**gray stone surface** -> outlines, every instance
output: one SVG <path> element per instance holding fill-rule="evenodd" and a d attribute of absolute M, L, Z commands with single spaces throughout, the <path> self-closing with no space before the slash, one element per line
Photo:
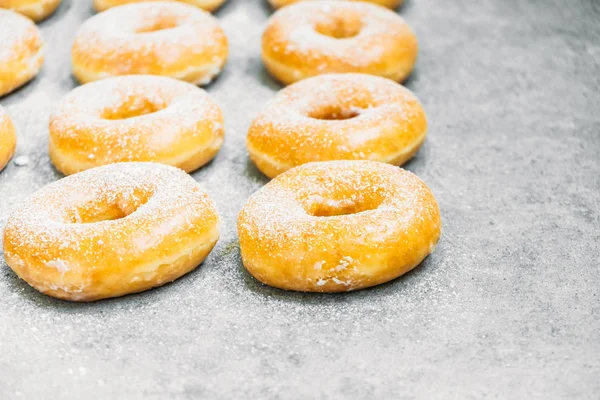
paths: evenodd
<path fill-rule="evenodd" d="M 231 41 L 231 58 L 223 75 L 207 89 L 225 109 L 226 141 L 223 150 L 209 166 L 194 174 L 214 199 L 224 220 L 223 235 L 216 249 L 199 269 L 174 283 L 145 293 L 91 304 L 72 304 L 37 294 L 0 262 L 0 399 L 15 398 L 293 398 L 461 398 L 491 398 L 600 398 L 600 158 L 600 3 L 596 0 L 466 0 L 462 1 L 412 0 L 400 11 L 417 31 L 422 46 L 417 71 L 406 84 L 422 99 L 430 120 L 430 135 L 419 155 L 406 166 L 429 184 L 439 200 L 445 225 L 438 250 L 413 272 L 384 286 L 348 294 L 326 295 L 288 293 L 261 285 L 242 269 L 235 229 L 235 216 L 249 195 L 267 182 L 249 162 L 244 144 L 246 130 L 257 111 L 280 87 L 264 73 L 259 56 L 260 32 L 271 11 L 261 0 L 232 0 L 217 13 Z M 59 178 L 47 156 L 47 119 L 57 100 L 77 84 L 70 75 L 69 48 L 78 25 L 92 14 L 90 1 L 65 0 L 55 15 L 41 24 L 47 47 L 47 60 L 40 76 L 26 87 L 1 99 L 19 128 L 18 155 L 28 155 L 31 162 L 22 168 L 12 164 L 0 175 L 0 228 L 13 208 L 40 187 Z"/>

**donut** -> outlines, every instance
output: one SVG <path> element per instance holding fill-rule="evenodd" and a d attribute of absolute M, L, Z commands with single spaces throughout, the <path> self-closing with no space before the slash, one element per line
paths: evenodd
<path fill-rule="evenodd" d="M 219 237 L 218 215 L 212 202 L 189 175 L 174 167 L 153 163 L 119 163 L 93 169 L 64 178 L 43 188 L 22 204 L 7 220 L 3 243 L 6 262 L 17 275 L 37 290 L 53 297 L 75 301 L 91 301 L 143 291 L 173 281 L 197 267 L 209 254 Z"/>
<path fill-rule="evenodd" d="M 16 145 L 16 133 L 15 128 L 10 118 L 3 107 L 0 105 L 0 171 L 5 167 L 10 160 L 14 154 L 15 149 Z"/>
<path fill-rule="evenodd" d="M 228 53 L 228 43 L 224 32 L 216 19 L 207 12 L 193 6 L 175 1 L 134 3 L 112 8 L 94 16 L 85 22 L 78 31 L 72 49 L 73 73 L 78 80 L 83 83 L 113 76 L 133 74 L 146 74 L 167 76 L 199 85 L 209 84 L 220 72 L 226 61 Z"/>
<path fill-rule="evenodd" d="M 252 160 L 263 173 L 271 178 L 293 167 L 310 162 L 349 159 L 365 159 L 400 165 L 412 158 L 424 141 L 427 131 L 426 115 L 420 102 L 410 91 L 392 80 L 365 74 L 348 73 L 322 75 L 302 80 L 283 89 L 267 105 L 250 126 L 247 138 L 247 146 Z"/>
<path fill-rule="evenodd" d="M 394 9 L 400 6 L 403 2 L 403 0 L 353 0 L 356 1 L 364 1 L 369 2 L 380 5 L 385 7 Z M 275 8 L 279 8 L 290 4 L 298 2 L 304 0 L 269 0 L 270 4 Z"/>
<path fill-rule="evenodd" d="M 109 8 L 126 4 L 130 3 L 146 1 L 157 1 L 155 0 L 94 0 L 94 6 L 97 11 L 103 11 Z M 177 0 L 198 7 L 207 11 L 213 11 L 221 6 L 226 0 Z"/>
<path fill-rule="evenodd" d="M 238 230 L 243 264 L 250 274 L 263 283 L 280 289 L 309 292 L 335 292 L 356 290 L 388 282 L 415 268 L 433 250 L 439 239 L 441 231 L 441 221 L 437 203 L 429 188 L 413 174 L 397 167 L 372 161 L 341 160 L 306 164 L 290 170 L 276 178 L 250 197 L 238 216 Z"/>
<path fill-rule="evenodd" d="M 0 96 L 7 94 L 28 82 L 37 75 L 41 68 L 43 63 L 43 41 L 39 30 L 31 20 L 17 13 L 8 10 L 0 9 Z"/>
<path fill-rule="evenodd" d="M 382 76 L 397 81 L 403 81 L 412 72 L 417 58 L 418 46 L 415 34 L 399 15 L 392 11 L 377 5 L 363 2 L 327 1 L 305 1 L 287 6 L 277 11 L 269 20 L 262 37 L 262 59 L 269 73 L 276 79 L 284 84 L 289 84 L 308 77 L 329 73 L 359 72 Z"/>
<path fill-rule="evenodd" d="M 57 109 L 51 116 L 49 126 L 49 147 L 50 157 L 57 169 L 67 175 L 106 164 L 128 161 L 154 161 L 178 167 L 188 172 L 194 171 L 210 161 L 220 149 L 224 135 L 222 110 L 205 91 L 189 83 L 165 77 L 145 75 L 131 75 L 105 79 L 80 86 L 65 96 L 60 102 Z"/>
<path fill-rule="evenodd" d="M 60 4 L 62 0 L 0 0 L 0 8 L 6 8 L 26 16 L 36 22 L 44 19 L 54 12 Z"/>

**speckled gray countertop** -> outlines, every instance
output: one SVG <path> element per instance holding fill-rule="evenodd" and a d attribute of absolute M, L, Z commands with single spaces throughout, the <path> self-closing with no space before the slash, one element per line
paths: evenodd
<path fill-rule="evenodd" d="M 600 4 L 598 0 L 467 0 L 461 1 L 411 0 L 400 11 L 416 31 L 422 46 L 416 72 L 406 84 L 423 102 L 430 120 L 430 135 L 417 157 L 406 166 L 426 181 L 439 199 L 444 223 L 443 236 L 437 251 L 412 273 L 380 287 L 347 294 L 327 295 L 288 293 L 261 285 L 246 273 L 241 265 L 235 226 L 236 215 L 248 196 L 268 181 L 250 164 L 245 147 L 245 131 L 260 108 L 280 87 L 265 74 L 259 56 L 260 34 L 271 9 L 261 0 L 232 0 L 216 13 L 230 38 L 231 56 L 223 75 L 207 89 L 225 109 L 226 143 L 215 161 L 193 175 L 215 200 L 224 221 L 220 243 L 200 268 L 174 283 L 149 292 L 91 304 L 75 304 L 49 298 L 31 289 L 0 261 L 0 398 L 216 398 L 283 399 L 308 398 L 404 399 L 415 398 L 596 399 L 600 397 Z M 64 0 L 58 12 L 40 25 L 48 48 L 42 75 L 21 90 L 0 99 L 15 121 L 19 135 L 18 154 L 30 157 L 28 166 L 11 165 L 0 174 L 0 228 L 13 208 L 40 187 L 61 177 L 51 166 L 47 153 L 47 119 L 56 102 L 77 84 L 70 74 L 69 47 L 81 22 L 93 14 L 89 0 Z"/>

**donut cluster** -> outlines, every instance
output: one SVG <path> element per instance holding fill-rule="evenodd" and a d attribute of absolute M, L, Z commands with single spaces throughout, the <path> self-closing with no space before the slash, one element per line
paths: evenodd
<path fill-rule="evenodd" d="M 72 75 L 82 84 L 66 95 L 56 106 L 49 120 L 49 157 L 57 170 L 68 176 L 44 187 L 13 211 L 4 229 L 3 244 L 6 262 L 17 275 L 42 293 L 70 301 L 93 301 L 143 291 L 172 281 L 195 269 L 207 257 L 219 239 L 219 217 L 214 203 L 189 174 L 213 160 L 224 141 L 224 116 L 220 107 L 202 87 L 219 76 L 228 59 L 228 40 L 217 19 L 211 13 L 226 0 L 92 0 L 97 13 L 80 27 L 71 47 Z M 285 86 L 266 104 L 249 126 L 246 142 L 250 160 L 272 181 L 251 196 L 238 215 L 237 223 L 242 263 L 249 273 L 263 283 L 280 289 L 311 292 L 339 292 L 356 290 L 388 282 L 417 267 L 433 250 L 442 234 L 439 207 L 430 189 L 415 175 L 399 167 L 416 154 L 427 136 L 427 119 L 422 104 L 412 92 L 400 84 L 414 70 L 419 46 L 414 32 L 394 10 L 402 0 L 270 0 L 276 12 L 269 18 L 262 37 L 262 60 L 267 71 Z M 42 69 L 44 44 L 35 22 L 48 17 L 59 5 L 61 0 L 0 0 L 0 98 L 32 80 Z M 0 171 L 15 153 L 16 129 L 0 105 Z"/>

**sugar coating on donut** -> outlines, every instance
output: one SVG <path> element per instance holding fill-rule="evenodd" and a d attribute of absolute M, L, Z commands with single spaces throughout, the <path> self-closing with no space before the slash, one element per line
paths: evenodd
<path fill-rule="evenodd" d="M 161 283 L 158 271 L 168 271 L 168 261 L 178 257 L 177 249 L 192 252 L 195 248 L 184 249 L 198 238 L 218 236 L 218 217 L 212 202 L 191 177 L 177 168 L 153 163 L 120 163 L 94 169 L 70 176 L 47 186 L 36 193 L 10 216 L 5 229 L 5 250 L 9 264 L 23 278 L 40 290 L 58 290 L 65 294 L 78 294 L 103 284 L 99 276 L 105 271 L 133 279 L 154 281 L 153 287 Z M 59 274 L 44 278 L 44 267 Z M 72 299 L 85 299 L 84 294 L 67 296 Z M 123 265 L 122 273 L 118 268 L 119 263 Z"/>
<path fill-rule="evenodd" d="M 16 134 L 14 125 L 12 121 L 7 113 L 4 108 L 0 104 L 0 171 L 4 168 L 9 161 L 13 155 L 15 150 L 16 144 Z"/>
<path fill-rule="evenodd" d="M 24 55 L 27 56 L 27 50 L 31 43 L 38 43 L 41 48 L 41 40 L 39 31 L 31 20 L 16 13 L 6 10 L 0 9 L 0 63 L 6 63 Z M 3 66 L 0 64 L 0 75 L 2 72 Z"/>
<path fill-rule="evenodd" d="M 219 74 L 227 57 L 227 39 L 217 20 L 208 13 L 190 5 L 178 2 L 145 2 L 134 3 L 112 8 L 87 20 L 78 31 L 73 48 L 73 61 L 75 74 L 85 82 L 109 76 L 129 74 L 145 74 L 164 75 L 198 84 L 206 84 Z"/>
<path fill-rule="evenodd" d="M 273 163 L 279 163 L 283 169 L 308 162 L 341 159 L 368 159 L 400 165 L 413 155 L 423 141 L 427 130 L 427 122 L 421 103 L 409 90 L 391 80 L 371 75 L 350 73 L 346 74 L 329 74 L 305 79 L 281 90 L 264 108 L 250 127 L 248 137 L 249 152 L 271 159 Z"/>
<path fill-rule="evenodd" d="M 132 75 L 107 79 L 90 83 L 75 89 L 62 100 L 51 118 L 50 125 L 51 144 L 58 151 L 69 152 L 71 157 L 84 161 L 88 158 L 90 165 L 103 162 L 152 160 L 179 165 L 177 161 L 188 152 L 219 149 L 223 140 L 223 117 L 220 108 L 205 91 L 191 84 L 166 77 Z"/>
<path fill-rule="evenodd" d="M 350 1 L 364 1 L 390 8 L 395 8 L 402 4 L 404 0 L 347 0 Z M 305 0 L 269 0 L 272 6 L 277 8 L 281 7 L 301 1 L 307 1 Z"/>
<path fill-rule="evenodd" d="M 36 21 L 39 21 L 45 18 L 53 12 L 54 12 L 61 2 L 61 0 L 10 0 L 0 0 L 0 7 L 8 8 L 14 11 L 24 15 Z"/>
<path fill-rule="evenodd" d="M 269 21 L 263 35 L 263 57 L 269 70 L 278 79 L 286 83 L 323 73 L 352 72 L 361 72 L 384 76 L 397 80 L 404 79 L 413 68 L 417 52 L 417 41 L 413 32 L 399 15 L 385 8 L 364 2 L 309 1 L 294 4 L 277 11 Z"/>
<path fill-rule="evenodd" d="M 358 289 L 392 279 L 417 265 L 433 248 L 438 241 L 441 224 L 437 204 L 430 191 L 421 180 L 411 173 L 389 165 L 367 161 L 333 161 L 306 164 L 281 175 L 250 197 L 239 216 L 238 225 L 244 264 L 254 276 L 265 283 L 286 289 L 314 291 L 338 291 Z"/>
<path fill-rule="evenodd" d="M 33 78 L 39 71 L 43 62 L 43 42 L 39 30 L 31 20 L 21 15 L 11 11 L 0 9 L 0 96 L 4 95 L 21 86 Z"/>
<path fill-rule="evenodd" d="M 102 11 L 108 8 L 113 7 L 119 6 L 131 3 L 134 3 L 146 1 L 157 1 L 155 0 L 95 0 L 94 3 L 95 8 L 99 11 Z M 205 10 L 210 11 L 214 10 L 223 4 L 227 0 L 176 0 L 188 4 L 199 7 Z"/>
<path fill-rule="evenodd" d="M 64 178 L 41 189 L 12 214 L 7 225 L 11 229 L 11 235 L 15 235 L 15 242 L 19 245 L 42 246 L 39 241 L 53 242 L 57 241 L 60 247 L 78 248 L 82 242 L 83 237 L 89 233 L 88 229 L 78 231 L 78 226 L 88 226 L 95 225 L 98 230 L 114 228 L 109 221 L 86 222 L 84 216 L 80 214 L 80 208 L 85 208 L 85 215 L 102 215 L 107 205 L 116 205 L 131 218 L 135 217 L 142 226 L 149 221 L 172 215 L 172 209 L 179 209 L 194 213 L 196 210 L 190 206 L 199 200 L 208 205 L 209 201 L 191 177 L 177 168 L 154 163 L 119 163 L 90 170 Z M 171 232 L 167 229 L 155 229 L 154 233 L 163 236 Z M 147 190 L 152 194 L 143 197 L 139 190 Z"/>

